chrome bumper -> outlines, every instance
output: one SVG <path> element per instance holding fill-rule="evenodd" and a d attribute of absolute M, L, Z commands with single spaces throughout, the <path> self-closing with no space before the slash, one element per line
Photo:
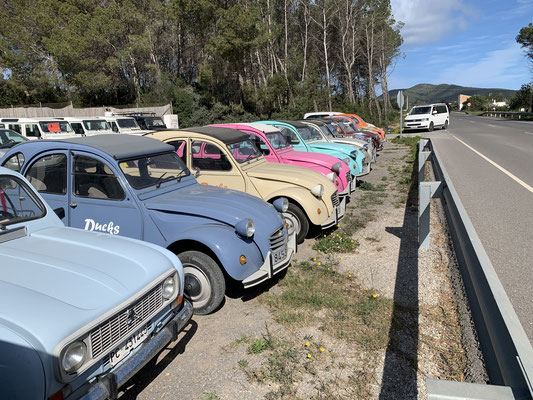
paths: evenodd
<path fill-rule="evenodd" d="M 297 249 L 296 236 L 295 232 L 294 232 L 288 236 L 287 247 L 287 257 L 277 264 L 273 264 L 272 255 L 271 251 L 268 251 L 264 264 L 254 273 L 242 281 L 244 288 L 247 288 L 255 286 L 271 278 L 276 274 L 285 269 L 290 265 L 293 256 L 296 252 Z"/>
<path fill-rule="evenodd" d="M 141 345 L 138 351 L 125 360 L 118 368 L 100 378 L 93 384 L 89 388 L 88 393 L 78 398 L 85 400 L 99 400 L 108 399 L 113 400 L 117 398 L 119 388 L 127 382 L 131 378 L 153 358 L 162 350 L 166 347 L 169 342 L 177 340 L 178 334 L 188 323 L 193 314 L 193 309 L 192 305 L 188 300 L 184 299 L 184 303 L 181 309 L 166 325 L 161 331 Z"/>

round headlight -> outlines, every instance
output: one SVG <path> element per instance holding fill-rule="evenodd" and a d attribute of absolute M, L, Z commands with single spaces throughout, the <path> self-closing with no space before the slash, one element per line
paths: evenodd
<path fill-rule="evenodd" d="M 162 291 L 162 295 L 165 300 L 168 300 L 172 298 L 175 292 L 176 287 L 175 282 L 175 280 L 173 276 L 166 278 L 163 284 Z"/>
<path fill-rule="evenodd" d="M 247 218 L 238 222 L 235 227 L 237 233 L 240 235 L 244 237 L 251 237 L 254 235 L 255 231 L 255 226 L 253 220 Z"/>
<path fill-rule="evenodd" d="M 342 166 L 340 162 L 336 162 L 338 163 L 333 164 L 331 168 L 332 170 L 333 171 L 338 174 L 340 173 Z"/>
<path fill-rule="evenodd" d="M 273 203 L 274 206 L 277 211 L 282 213 L 287 211 L 287 210 L 289 206 L 289 202 L 286 198 L 282 197 L 275 200 Z"/>
<path fill-rule="evenodd" d="M 317 198 L 321 198 L 323 194 L 323 190 L 324 188 L 322 184 L 316 184 L 311 190 L 312 194 L 316 196 Z"/>
<path fill-rule="evenodd" d="M 328 174 L 325 176 L 333 182 L 337 181 L 336 180 L 336 176 L 337 176 L 335 172 L 332 172 Z"/>
<path fill-rule="evenodd" d="M 86 345 L 81 341 L 75 341 L 69 345 L 65 351 L 64 351 L 61 364 L 65 372 L 72 373 L 79 369 L 83 364 L 85 360 L 86 356 Z"/>

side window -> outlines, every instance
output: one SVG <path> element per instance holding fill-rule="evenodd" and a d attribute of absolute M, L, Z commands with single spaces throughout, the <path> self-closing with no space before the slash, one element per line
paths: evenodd
<path fill-rule="evenodd" d="M 296 145 L 300 143 L 300 142 L 297 136 L 291 129 L 281 126 L 276 126 L 281 132 L 289 144 L 294 145 Z"/>
<path fill-rule="evenodd" d="M 111 128 L 113 132 L 118 133 L 119 131 L 119 129 L 116 122 L 111 122 L 110 125 L 111 123 Z"/>
<path fill-rule="evenodd" d="M 169 142 L 168 143 L 174 147 L 177 155 L 178 155 L 185 165 L 187 165 L 186 154 L 187 156 L 187 144 L 185 140 L 178 140 Z"/>
<path fill-rule="evenodd" d="M 74 156 L 73 191 L 75 196 L 80 197 L 99 199 L 122 200 L 125 198 L 125 193 L 117 178 L 109 167 L 101 161 L 85 156 Z"/>
<path fill-rule="evenodd" d="M 37 124 L 27 124 L 25 128 L 25 135 L 28 137 L 40 137 L 39 129 Z"/>
<path fill-rule="evenodd" d="M 17 133 L 22 134 L 21 130 L 21 126 L 18 124 L 9 124 L 9 129 L 10 129 L 17 132 Z"/>
<path fill-rule="evenodd" d="M 4 162 L 3 166 L 17 172 L 20 172 L 21 168 L 24 163 L 24 157 L 22 153 L 16 153 L 7 160 Z"/>
<path fill-rule="evenodd" d="M 77 122 L 71 122 L 71 126 L 76 134 L 80 134 L 80 135 L 84 134 L 84 131 L 81 123 Z"/>
<path fill-rule="evenodd" d="M 38 192 L 42 193 L 57 194 L 61 195 L 66 194 L 67 188 L 67 157 L 63 154 L 52 154 L 40 158 L 31 165 L 25 176 Z"/>
<path fill-rule="evenodd" d="M 224 153 L 216 146 L 210 143 L 202 141 L 194 141 L 192 144 L 192 165 L 193 169 L 198 169 L 206 171 L 228 171 L 232 169 L 231 164 Z"/>

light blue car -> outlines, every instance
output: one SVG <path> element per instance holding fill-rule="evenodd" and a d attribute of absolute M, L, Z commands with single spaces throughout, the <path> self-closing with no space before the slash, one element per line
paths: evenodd
<path fill-rule="evenodd" d="M 276 126 L 282 133 L 296 151 L 316 152 L 333 156 L 345 162 L 350 168 L 353 178 L 367 174 L 368 172 L 364 153 L 350 145 L 325 142 L 320 134 L 306 124 L 298 121 L 260 121 L 260 123 Z M 356 179 L 352 182 L 355 186 Z"/>
<path fill-rule="evenodd" d="M 155 139 L 140 136 L 111 134 L 83 137 L 65 140 L 43 140 L 26 142 L 13 147 L 2 159 L 1 164 L 20 171 L 52 207 L 62 209 L 64 214 L 63 221 L 66 225 L 92 231 L 141 239 L 167 248 L 178 256 L 183 264 L 185 276 L 185 295 L 190 298 L 196 314 L 207 314 L 216 310 L 225 297 L 226 275 L 248 288 L 267 280 L 288 267 L 296 250 L 295 233 L 289 235 L 282 214 L 288 207 L 288 200 L 280 197 L 271 204 L 242 192 L 210 186 L 200 185 L 175 152 L 174 147 Z"/>
<path fill-rule="evenodd" d="M 53 210 L 43 200 L 23 177 L 5 168 L 0 168 L 0 396 L 4 399 L 76 399 L 80 398 L 101 399 L 114 396 L 123 384 L 173 340 L 188 322 L 193 312 L 192 305 L 183 297 L 184 285 L 184 273 L 179 259 L 169 251 L 155 245 L 128 238 L 117 237 L 65 227 Z"/>

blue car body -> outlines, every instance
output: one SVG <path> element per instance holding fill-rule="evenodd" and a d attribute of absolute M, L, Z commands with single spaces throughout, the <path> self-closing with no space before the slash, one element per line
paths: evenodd
<path fill-rule="evenodd" d="M 0 270 L 0 343 L 0 392 L 3 399 L 48 399 L 55 395 L 70 399 L 88 396 L 97 399 L 111 396 L 110 387 L 120 387 L 171 341 L 175 339 L 192 316 L 192 305 L 183 299 L 184 283 L 183 268 L 178 258 L 171 252 L 155 245 L 128 238 L 116 237 L 65 227 L 49 205 L 35 192 L 28 181 L 13 171 L 0 167 L 0 256 L 2 263 Z M 83 361 L 76 370 L 66 371 L 63 363 L 65 354 L 73 343 L 85 348 Z M 174 291 L 171 296 L 164 297 L 162 288 L 169 277 L 173 280 Z"/>
<path fill-rule="evenodd" d="M 257 121 L 261 123 L 275 126 L 280 129 L 288 129 L 298 137 L 299 143 L 291 143 L 292 147 L 297 151 L 315 152 L 333 156 L 347 163 L 350 168 L 351 173 L 354 178 L 365 174 L 365 165 L 363 165 L 365 157 L 364 153 L 358 149 L 355 149 L 353 146 L 327 142 L 319 140 L 313 141 L 308 141 L 304 140 L 295 125 L 301 125 L 306 128 L 308 128 L 308 126 L 300 122 L 294 121 Z"/>
<path fill-rule="evenodd" d="M 126 236 L 147 241 L 169 249 L 179 255 L 184 251 L 192 249 L 200 250 L 213 257 L 230 277 L 248 287 L 261 283 L 288 266 L 296 249 L 294 238 L 289 236 L 282 215 L 273 206 L 256 197 L 237 191 L 215 187 L 200 185 L 189 171 L 180 178 L 143 188 L 137 189 L 132 186 L 121 169 L 133 157 L 171 154 L 177 157 L 172 146 L 151 138 L 126 135 L 98 135 L 61 141 L 33 141 L 14 146 L 1 160 L 2 165 L 13 167 L 13 160 L 22 155 L 24 159 L 19 171 L 24 175 L 40 160 L 47 161 L 46 157 L 63 157 L 67 166 L 63 172 L 69 177 L 76 173 L 73 160 L 77 157 L 89 157 L 103 164 L 118 181 L 124 193 L 121 199 L 93 198 L 81 197 L 75 193 L 73 179 L 68 179 L 62 193 L 55 193 L 34 183 L 35 173 L 30 181 L 53 208 L 62 208 L 65 212 L 64 223 L 69 226 L 95 231 Z M 251 219 L 255 224 L 255 232 L 252 237 L 244 237 L 236 232 L 238 223 Z M 282 246 L 287 246 L 286 257 L 280 262 L 274 264 L 272 255 Z M 243 264 L 239 261 L 242 255 L 247 261 Z M 279 235 L 275 241 L 272 235 Z"/>

